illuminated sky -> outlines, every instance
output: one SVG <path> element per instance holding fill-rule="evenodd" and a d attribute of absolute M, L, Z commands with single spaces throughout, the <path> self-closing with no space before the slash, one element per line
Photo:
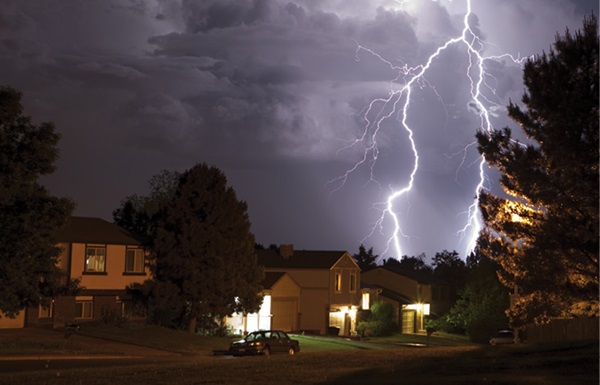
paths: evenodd
<path fill-rule="evenodd" d="M 387 120 L 379 133 L 377 163 L 366 163 L 355 169 L 342 187 L 332 182 L 362 159 L 365 143 L 347 147 L 363 134 L 366 108 L 373 99 L 384 98 L 403 84 L 387 63 L 365 51 L 356 52 L 359 44 L 397 66 L 423 64 L 439 45 L 461 33 L 466 1 L 265 0 L 163 1 L 86 0 L 8 1 L 0 3 L 0 83 L 23 91 L 26 112 L 35 122 L 53 121 L 62 137 L 57 171 L 42 181 L 55 195 L 71 197 L 79 204 L 75 214 L 110 219 L 122 199 L 131 194 L 147 194 L 147 180 L 162 170 L 182 171 L 201 161 L 222 168 L 240 198 L 248 202 L 253 231 L 261 244 L 292 243 L 299 249 L 345 249 L 355 254 L 361 242 L 381 255 L 389 238 L 389 223 L 368 238 L 381 213 L 378 209 L 391 190 L 404 186 L 415 159 L 398 119 Z M 463 45 L 445 50 L 413 90 L 408 122 L 413 130 L 420 161 L 413 188 L 397 206 L 403 229 L 402 254 L 432 256 L 440 250 L 457 250 L 464 258 L 465 240 L 456 235 L 466 222 L 465 211 L 472 202 L 477 181 L 478 155 L 472 143 L 480 121 L 469 107 L 469 85 L 465 73 L 469 60 Z M 487 42 L 484 55 L 507 53 L 519 58 L 549 50 L 556 33 L 580 29 L 584 14 L 599 13 L 597 0 L 473 0 L 472 29 Z M 487 63 L 490 74 L 486 97 L 500 106 L 519 101 L 523 92 L 521 67 L 505 59 Z M 502 108 L 494 110 L 493 125 L 515 127 Z M 496 175 L 490 171 L 489 189 L 497 188 Z"/>

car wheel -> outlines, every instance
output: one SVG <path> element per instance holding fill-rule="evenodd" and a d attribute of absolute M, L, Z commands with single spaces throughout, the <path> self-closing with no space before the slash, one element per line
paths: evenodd
<path fill-rule="evenodd" d="M 292 347 L 290 347 L 288 351 L 288 354 L 291 355 L 295 355 L 296 353 L 295 349 Z"/>
<path fill-rule="evenodd" d="M 264 356 L 269 356 L 271 355 L 271 351 L 269 346 L 266 346 L 263 350 L 262 352 Z"/>
<path fill-rule="evenodd" d="M 496 345 L 496 341 L 495 340 L 491 340 L 490 343 L 493 347 L 494 346 Z"/>

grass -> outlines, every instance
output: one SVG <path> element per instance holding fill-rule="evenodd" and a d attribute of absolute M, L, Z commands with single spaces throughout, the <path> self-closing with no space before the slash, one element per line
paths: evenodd
<path fill-rule="evenodd" d="M 399 335 L 362 341 L 312 336 L 293 336 L 301 342 L 302 352 L 294 357 L 279 355 L 269 357 L 217 358 L 208 353 L 211 349 L 224 349 L 232 339 L 188 335 L 187 333 L 151 327 L 134 327 L 130 325 L 119 328 L 102 325 L 88 325 L 79 331 L 83 334 L 140 343 L 185 354 L 181 356 L 143 359 L 127 365 L 118 362 L 102 368 L 59 369 L 49 365 L 43 370 L 0 374 L 0 384 L 45 384 L 52 385 L 91 384 L 124 384 L 131 385 L 174 384 L 314 384 L 324 385 L 393 384 L 408 382 L 415 384 L 545 384 L 555 385 L 570 384 L 598 384 L 598 341 L 577 344 L 496 346 L 473 345 L 456 336 L 442 335 L 430 337 L 428 347 L 414 348 L 402 347 L 398 344 L 419 343 L 427 336 L 413 336 Z M 35 341 L 22 341 L 18 347 L 13 344 L 12 349 L 33 349 Z M 0 333 L 0 352 L 5 351 L 8 333 Z M 60 333 L 56 333 L 50 336 L 64 338 Z M 39 346 L 46 352 L 49 346 Z"/>

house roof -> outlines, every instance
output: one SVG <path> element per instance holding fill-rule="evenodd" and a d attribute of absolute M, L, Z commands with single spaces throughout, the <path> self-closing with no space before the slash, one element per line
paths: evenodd
<path fill-rule="evenodd" d="M 71 217 L 66 226 L 59 230 L 58 235 L 59 242 L 95 243 L 105 244 L 138 245 L 142 244 L 125 230 L 113 223 L 111 223 L 99 218 L 85 217 Z"/>
<path fill-rule="evenodd" d="M 399 303 L 400 304 L 410 304 L 415 302 L 415 300 L 397 292 L 375 284 L 367 284 L 361 283 L 361 288 L 376 289 L 380 291 L 380 295 L 386 297 Z"/>
<path fill-rule="evenodd" d="M 267 249 L 269 250 L 258 250 L 257 253 L 259 263 L 267 268 L 279 268 L 292 269 L 296 268 L 301 269 L 329 269 L 334 266 L 337 261 L 347 252 L 345 251 L 320 251 L 294 250 L 292 255 L 288 257 L 284 257 L 276 250 Z"/>
<path fill-rule="evenodd" d="M 415 271 L 401 268 L 397 266 L 381 266 L 380 268 L 384 269 L 397 274 L 402 275 L 406 277 L 414 280 L 421 284 L 442 285 L 446 283 L 426 272 L 420 271 Z"/>
<path fill-rule="evenodd" d="M 262 282 L 263 289 L 272 289 L 273 285 L 279 281 L 286 273 L 284 272 L 265 272 L 265 276 Z"/>

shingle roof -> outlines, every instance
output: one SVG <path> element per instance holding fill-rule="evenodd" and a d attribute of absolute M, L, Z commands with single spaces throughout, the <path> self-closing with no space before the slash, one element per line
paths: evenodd
<path fill-rule="evenodd" d="M 140 245 L 141 243 L 134 238 L 125 230 L 115 224 L 111 223 L 99 218 L 85 217 L 71 217 L 67 225 L 58 232 L 58 238 L 59 242 L 69 242 L 92 243 L 128 245 Z"/>
<path fill-rule="evenodd" d="M 264 266 L 267 268 L 280 268 L 319 269 L 330 269 L 345 253 L 345 251 L 318 251 L 294 250 L 292 256 L 286 258 L 282 257 L 278 251 L 269 249 L 267 250 L 258 250 L 257 252 L 259 264 Z"/>
<path fill-rule="evenodd" d="M 266 272 L 264 278 L 262 282 L 262 285 L 264 289 L 272 289 L 272 287 L 282 276 L 286 274 L 285 272 Z"/>

